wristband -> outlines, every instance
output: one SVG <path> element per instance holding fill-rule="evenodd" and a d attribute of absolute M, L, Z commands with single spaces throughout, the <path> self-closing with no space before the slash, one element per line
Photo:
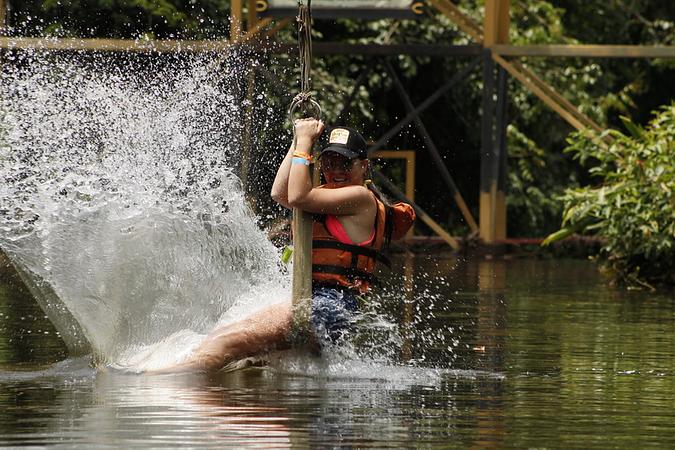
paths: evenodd
<path fill-rule="evenodd" d="M 298 151 L 294 151 L 292 155 L 294 157 L 298 157 L 303 158 L 310 161 L 312 160 L 312 156 L 311 154 Z"/>
<path fill-rule="evenodd" d="M 308 166 L 310 165 L 310 163 L 309 159 L 304 158 L 300 157 L 293 157 L 292 160 L 292 164 L 300 164 Z"/>

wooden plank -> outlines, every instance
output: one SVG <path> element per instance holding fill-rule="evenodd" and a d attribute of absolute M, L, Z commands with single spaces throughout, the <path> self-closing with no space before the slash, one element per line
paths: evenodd
<path fill-rule="evenodd" d="M 326 54 L 333 54 L 388 55 L 395 55 L 406 54 L 418 56 L 476 56 L 480 53 L 481 47 L 477 45 L 457 45 L 435 44 L 350 44 L 339 42 L 317 42 L 313 44 L 313 53 L 317 55 Z"/>
<path fill-rule="evenodd" d="M 411 201 L 415 201 L 415 182 L 416 160 L 416 155 L 414 151 L 410 151 L 409 155 L 406 159 L 406 195 Z M 412 234 L 412 228 L 411 231 Z"/>
<path fill-rule="evenodd" d="M 497 33 L 498 35 L 499 0 L 485 0 L 485 9 L 483 27 L 483 47 L 491 47 L 498 42 Z"/>
<path fill-rule="evenodd" d="M 508 42 L 508 36 L 510 21 L 509 15 L 510 9 L 510 4 L 509 0 L 486 0 L 485 5 L 484 27 L 483 30 L 484 38 L 483 43 L 484 47 L 491 47 L 497 44 L 504 44 Z"/>
<path fill-rule="evenodd" d="M 448 233 L 436 222 L 427 214 L 421 210 L 416 209 L 417 218 L 421 220 L 428 226 L 440 237 L 449 245 L 455 250 L 459 250 L 460 246 L 459 242 Z"/>
<path fill-rule="evenodd" d="M 257 0 L 248 0 L 247 7 L 248 5 L 247 12 L 247 30 L 250 32 L 252 28 L 256 26 L 258 22 L 257 4 Z"/>
<path fill-rule="evenodd" d="M 9 49 L 65 50 L 70 51 L 101 51 L 174 53 L 181 52 L 222 52 L 230 48 L 233 44 L 226 40 L 217 41 L 213 40 L 189 41 L 167 40 L 143 40 L 109 39 L 46 38 L 0 37 L 0 48 Z"/>
<path fill-rule="evenodd" d="M 189 53 L 208 52 L 225 52 L 235 44 L 227 40 L 152 40 L 108 39 L 92 38 L 88 39 L 70 38 L 38 38 L 16 37 L 0 37 L 0 49 L 27 49 L 50 50 L 79 51 L 139 52 L 144 53 L 154 52 L 161 53 L 174 53 L 185 52 Z M 255 27 L 239 39 L 240 44 L 248 42 L 261 33 L 264 28 L 271 23 L 271 19 L 265 19 L 258 22 Z M 267 35 L 273 33 L 273 29 L 263 34 Z"/>
<path fill-rule="evenodd" d="M 266 31 L 266 36 L 271 37 L 275 35 L 282 29 L 289 25 L 291 23 L 291 19 L 289 18 L 285 18 L 280 20 L 267 32 Z"/>
<path fill-rule="evenodd" d="M 0 37 L 0 48 L 13 49 L 63 50 L 74 51 L 151 52 L 163 53 L 191 52 L 224 52 L 235 44 L 227 40 L 187 40 L 183 41 L 173 40 L 134 40 L 122 39 L 36 38 L 14 37 Z M 396 55 L 403 54 L 434 56 L 474 56 L 480 54 L 480 47 L 475 45 L 461 46 L 411 44 L 385 45 L 349 44 L 327 42 L 313 44 L 313 53 L 317 55 L 324 54 Z M 257 36 L 272 36 L 291 22 L 287 19 L 280 21 L 265 32 L 261 31 L 273 22 L 266 17 L 239 39 L 238 44 L 252 43 Z M 275 53 L 297 53 L 297 45 L 280 45 L 276 44 L 269 50 Z"/>
<path fill-rule="evenodd" d="M 488 193 L 496 183 L 492 169 L 492 163 L 495 157 L 494 123 L 495 115 L 495 91 L 494 64 L 490 50 L 484 49 L 482 108 L 481 127 L 480 177 L 479 218 L 479 236 L 484 243 L 491 244 L 494 240 L 491 227 L 494 222 L 492 198 Z"/>
<path fill-rule="evenodd" d="M 312 293 L 312 263 L 311 259 L 312 249 L 312 215 L 297 208 L 293 208 L 292 232 L 293 236 L 293 263 L 292 286 L 293 319 L 294 333 L 297 333 L 299 338 L 306 338 L 310 330 L 311 301 Z"/>
<path fill-rule="evenodd" d="M 413 201 L 414 201 L 415 191 L 415 175 L 416 157 L 415 151 L 409 150 L 382 150 L 373 152 L 369 156 L 370 159 L 375 159 L 379 158 L 388 159 L 406 159 L 406 170 L 405 174 L 406 182 L 406 197 Z"/>
<path fill-rule="evenodd" d="M 675 58 L 675 46 L 650 46 L 628 45 L 503 45 L 499 44 L 492 47 L 493 51 L 502 56 L 533 57 L 574 57 L 607 58 Z"/>
<path fill-rule="evenodd" d="M 6 0 L 0 0 L 0 35 L 4 35 L 5 33 L 5 29 L 7 17 L 7 5 Z"/>
<path fill-rule="evenodd" d="M 246 34 L 240 38 L 238 42 L 241 43 L 247 42 L 254 38 L 259 36 L 264 28 L 272 22 L 272 20 L 268 18 L 263 19 L 263 20 L 256 22 L 254 26 L 249 28 Z"/>
<path fill-rule="evenodd" d="M 242 0 L 231 0 L 230 23 L 230 40 L 233 42 L 238 42 L 241 37 L 242 33 L 243 7 Z"/>
<path fill-rule="evenodd" d="M 456 24 L 460 30 L 466 33 L 473 38 L 476 42 L 481 43 L 484 38 L 480 25 L 477 23 L 470 17 L 464 13 L 456 6 L 448 0 L 428 0 L 428 3 Z"/>
<path fill-rule="evenodd" d="M 493 59 L 497 62 L 513 76 L 521 82 L 546 104 L 577 130 L 583 131 L 592 128 L 594 132 L 589 134 L 588 137 L 596 142 L 600 146 L 604 148 L 613 141 L 612 137 L 606 134 L 601 140 L 596 132 L 596 130 L 603 130 L 589 118 L 574 108 L 576 114 L 566 108 L 548 95 L 544 89 L 532 80 L 526 74 L 519 71 L 516 67 L 499 56 L 493 53 Z M 543 86 L 548 86 L 542 80 Z"/>
<path fill-rule="evenodd" d="M 510 0 L 501 0 L 497 18 L 498 28 L 497 39 L 497 43 L 501 44 L 505 44 L 509 42 L 510 14 Z"/>

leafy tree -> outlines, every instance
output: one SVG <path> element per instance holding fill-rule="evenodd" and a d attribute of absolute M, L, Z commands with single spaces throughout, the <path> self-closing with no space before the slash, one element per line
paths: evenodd
<path fill-rule="evenodd" d="M 17 34 L 95 37 L 220 38 L 228 35 L 229 0 L 11 0 L 10 23 Z M 509 150 L 508 205 L 509 235 L 542 235 L 558 228 L 562 205 L 556 198 L 567 188 L 590 182 L 589 177 L 574 159 L 562 152 L 570 127 L 518 82 L 509 80 Z M 512 1 L 510 41 L 516 44 L 589 43 L 672 44 L 675 21 L 675 3 L 668 0 L 611 0 L 603 3 L 579 0 Z M 668 61 L 602 60 L 571 58 L 527 58 L 522 61 L 603 127 L 620 127 L 619 115 L 629 115 L 642 124 L 652 109 L 675 99 L 671 81 L 675 75 L 675 65 Z M 359 72 L 372 61 L 375 65 L 344 121 L 363 129 L 367 137 L 375 140 L 407 113 L 393 90 L 392 82 L 377 59 L 356 55 L 332 55 L 314 59 L 313 71 L 314 85 L 329 121 L 334 121 Z M 480 69 L 476 71 L 421 116 L 468 203 L 477 215 L 482 84 Z M 425 43 L 468 44 L 471 40 L 443 15 L 431 12 L 421 20 L 316 20 L 314 39 L 352 43 Z M 415 105 L 466 65 L 466 59 L 403 55 L 391 58 Z M 433 176 L 419 177 L 417 197 L 423 207 L 447 226 L 461 233 L 467 231 L 449 197 L 437 193 L 448 192 L 431 161 L 421 151 L 417 170 Z M 271 107 L 280 114 L 274 126 L 256 127 L 257 158 L 270 164 L 255 166 L 255 170 L 273 172 L 276 159 L 263 152 L 280 142 L 288 101 L 279 89 L 267 89 L 266 103 L 256 104 L 261 112 Z M 273 72 L 289 93 L 297 87 L 298 71 L 296 55 L 262 55 L 262 64 Z M 425 144 L 413 126 L 406 128 L 389 143 L 392 148 L 423 149 Z M 460 0 L 457 5 L 481 24 L 484 12 L 484 0 Z M 285 28 L 277 38 L 283 42 L 295 42 L 294 31 Z M 267 181 L 272 176 L 260 173 L 255 179 Z"/>
<path fill-rule="evenodd" d="M 580 162 L 592 164 L 590 172 L 601 181 L 600 185 L 567 190 L 563 198 L 565 206 L 563 229 L 547 238 L 546 243 L 563 238 L 574 232 L 593 233 L 605 239 L 601 254 L 606 265 L 617 279 L 635 285 L 651 286 L 652 282 L 675 283 L 675 173 L 672 168 L 675 157 L 675 102 L 661 110 L 645 129 L 627 118 L 623 119 L 628 135 L 611 129 L 607 133 L 616 139 L 608 148 L 596 139 L 590 139 L 583 133 L 575 133 L 570 137 L 567 151 L 573 153 Z"/>
<path fill-rule="evenodd" d="M 31 35 L 52 35 L 64 37 L 157 38 L 167 39 L 174 38 L 214 38 L 227 36 L 229 27 L 229 18 L 230 4 L 229 0 L 139 0 L 24 0 L 20 2 L 10 0 L 11 12 L 9 24 L 16 34 Z"/>

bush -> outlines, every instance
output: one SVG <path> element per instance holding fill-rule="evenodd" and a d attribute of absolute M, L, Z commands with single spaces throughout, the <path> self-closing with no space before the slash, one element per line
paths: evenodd
<path fill-rule="evenodd" d="M 613 129 L 604 133 L 614 138 L 609 146 L 600 145 L 599 140 L 590 138 L 585 133 L 575 133 L 568 140 L 569 145 L 566 150 L 573 153 L 582 164 L 592 162 L 591 175 L 601 178 L 602 184 L 597 187 L 586 187 L 566 190 L 562 198 L 565 206 L 562 229 L 548 237 L 545 243 L 560 239 L 574 232 L 595 233 L 605 240 L 600 255 L 605 265 L 619 281 L 651 288 L 654 283 L 675 284 L 675 169 L 675 103 L 656 112 L 654 119 L 644 128 L 622 117 L 628 136 Z"/>

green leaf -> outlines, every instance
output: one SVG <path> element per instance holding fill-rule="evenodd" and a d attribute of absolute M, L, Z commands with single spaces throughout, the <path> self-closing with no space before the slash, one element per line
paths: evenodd
<path fill-rule="evenodd" d="M 568 237 L 575 233 L 575 227 L 566 227 L 568 228 L 563 228 L 549 235 L 542 241 L 541 246 L 547 246 L 554 242 L 559 241 Z"/>
<path fill-rule="evenodd" d="M 624 126 L 635 139 L 642 139 L 646 131 L 640 126 L 632 122 L 630 118 L 623 116 L 619 116 Z"/>

